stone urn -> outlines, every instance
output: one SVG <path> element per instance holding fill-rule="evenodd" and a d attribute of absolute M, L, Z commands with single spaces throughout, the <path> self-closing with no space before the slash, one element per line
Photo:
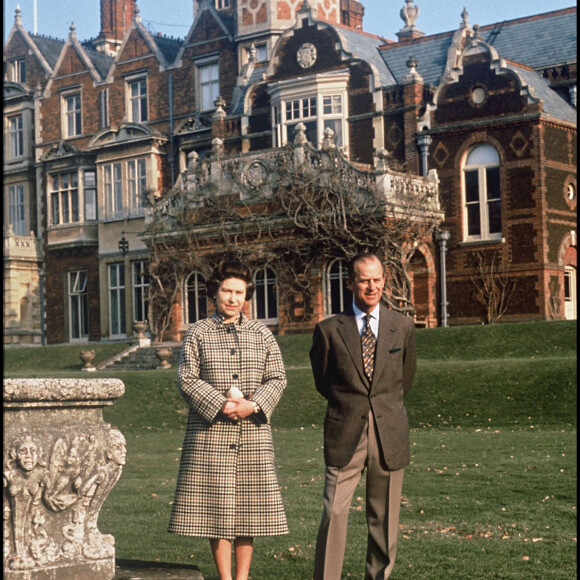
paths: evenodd
<path fill-rule="evenodd" d="M 168 362 L 172 355 L 172 349 L 168 347 L 160 347 L 156 349 L 155 355 L 160 362 L 160 365 L 156 368 L 161 369 L 166 369 L 171 368 L 172 364 Z"/>
<path fill-rule="evenodd" d="M 139 321 L 137 320 L 133 322 L 133 326 L 132 327 L 135 334 L 135 339 L 139 340 L 147 339 L 146 338 L 144 334 L 148 326 L 148 325 L 147 321 Z"/>
<path fill-rule="evenodd" d="M 96 354 L 94 350 L 88 350 L 86 351 L 81 351 L 79 356 L 84 365 L 81 369 L 83 371 L 87 371 L 92 372 L 96 371 L 96 367 L 92 364 L 92 360 L 95 358 Z"/>

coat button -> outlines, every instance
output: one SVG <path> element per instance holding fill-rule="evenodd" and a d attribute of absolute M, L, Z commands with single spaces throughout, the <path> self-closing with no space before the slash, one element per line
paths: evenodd
<path fill-rule="evenodd" d="M 238 379 L 239 374 L 238 376 L 238 374 L 233 374 L 232 377 L 234 379 Z"/>
<path fill-rule="evenodd" d="M 230 351 L 231 356 L 232 355 L 235 355 L 236 353 L 236 351 L 233 347 Z"/>
<path fill-rule="evenodd" d="M 236 448 L 236 444 L 230 444 L 230 449 L 235 450 Z"/>

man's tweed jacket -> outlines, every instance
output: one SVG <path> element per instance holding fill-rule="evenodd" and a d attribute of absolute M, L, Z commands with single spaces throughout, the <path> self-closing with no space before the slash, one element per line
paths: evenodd
<path fill-rule="evenodd" d="M 416 368 L 416 346 L 414 325 L 412 320 L 381 305 L 373 381 L 370 383 L 364 372 L 360 337 L 352 304 L 342 313 L 318 323 L 315 328 L 310 356 L 316 388 L 328 401 L 324 427 L 324 453 L 326 465 L 342 468 L 351 460 L 366 423 L 368 412 L 372 411 L 378 430 L 383 457 L 390 471 L 399 469 L 409 464 L 409 425 L 404 400 L 413 382 Z"/>
<path fill-rule="evenodd" d="M 286 534 L 288 529 L 276 474 L 272 436 L 269 420 L 286 386 L 285 369 L 278 345 L 271 333 L 263 324 L 242 316 L 239 323 L 226 325 L 218 314 L 190 326 L 185 336 L 180 357 L 178 373 L 180 392 L 189 405 L 189 413 L 174 501 L 168 530 L 182 535 L 232 539 L 236 537 L 249 537 Z M 233 385 L 237 387 L 260 406 L 262 411 L 238 422 L 229 419 L 221 413 L 228 391 Z"/>

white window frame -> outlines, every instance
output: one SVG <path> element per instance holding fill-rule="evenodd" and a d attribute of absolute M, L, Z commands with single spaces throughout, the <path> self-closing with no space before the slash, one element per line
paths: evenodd
<path fill-rule="evenodd" d="M 88 276 L 86 270 L 68 271 L 68 299 L 69 329 L 69 338 L 70 342 L 87 342 L 89 332 L 88 309 L 88 292 L 87 288 Z"/>
<path fill-rule="evenodd" d="M 131 263 L 132 273 L 133 312 L 134 320 L 141 321 L 148 319 L 148 309 L 150 280 L 149 273 L 149 260 L 138 260 Z"/>
<path fill-rule="evenodd" d="M 230 5 L 230 0 L 215 0 L 215 8 L 218 10 L 220 10 L 228 8 Z"/>
<path fill-rule="evenodd" d="M 278 277 L 276 272 L 271 267 L 265 267 L 257 270 L 254 274 L 255 291 L 252 300 L 253 317 L 259 320 L 265 324 L 277 324 L 279 321 L 279 306 Z M 272 299 L 276 300 L 274 306 L 270 303 Z"/>
<path fill-rule="evenodd" d="M 219 55 L 217 54 L 201 59 L 194 61 L 195 71 L 195 89 L 198 110 L 202 111 L 206 111 L 215 109 L 215 100 L 221 95 L 220 80 Z M 206 78 L 205 72 L 209 72 L 210 76 Z M 205 93 L 209 88 L 209 94 Z"/>
<path fill-rule="evenodd" d="M 186 324 L 191 324 L 207 317 L 208 313 L 207 281 L 205 277 L 202 273 L 196 271 L 191 273 L 186 279 L 184 287 L 185 305 L 184 312 Z"/>
<path fill-rule="evenodd" d="M 565 310 L 564 312 L 566 320 L 577 320 L 577 295 L 576 291 L 577 279 L 577 270 L 574 266 L 570 265 L 565 267 L 564 274 L 564 306 Z"/>
<path fill-rule="evenodd" d="M 18 58 L 10 61 L 11 80 L 16 83 L 23 84 L 27 82 L 27 73 L 26 58 Z"/>
<path fill-rule="evenodd" d="M 352 292 L 347 288 L 346 281 L 348 277 L 348 265 L 345 259 L 337 258 L 329 262 L 325 270 L 324 285 L 324 315 L 329 316 L 340 313 L 347 308 L 352 302 Z M 333 298 L 335 291 L 338 291 L 338 304 L 334 305 Z M 338 267 L 338 272 L 333 271 L 335 266 Z"/>
<path fill-rule="evenodd" d="M 486 143 L 481 143 L 471 148 L 466 154 L 461 173 L 463 202 L 464 236 L 464 241 L 470 242 L 502 240 L 501 224 L 501 191 L 500 168 L 500 155 L 494 147 Z M 497 192 L 492 198 L 493 190 L 488 188 L 491 179 L 493 179 Z M 499 231 L 491 231 L 494 226 L 499 220 Z M 470 230 L 471 226 L 479 226 L 479 231 Z M 499 212 L 499 216 L 494 218 L 494 213 Z"/>
<path fill-rule="evenodd" d="M 81 197 L 79 186 L 79 177 L 77 171 L 69 171 L 49 175 L 49 186 L 50 190 L 49 201 L 50 206 L 49 209 L 51 218 L 50 222 L 50 226 L 56 226 L 65 224 L 78 223 L 83 221 Z"/>
<path fill-rule="evenodd" d="M 10 151 L 10 159 L 14 160 L 24 157 L 24 119 L 23 115 L 17 115 L 9 118 Z"/>
<path fill-rule="evenodd" d="M 272 110 L 272 131 L 274 146 L 279 147 L 293 141 L 293 137 L 288 129 L 300 122 L 304 123 L 310 131 L 310 136 L 309 140 L 314 147 L 320 148 L 324 135 L 325 128 L 330 126 L 341 129 L 335 132 L 338 147 L 346 147 L 348 143 L 348 87 L 349 75 L 347 70 L 330 73 L 313 75 L 297 79 L 275 83 L 269 88 Z M 315 142 L 312 142 L 312 123 L 315 123 L 315 129 L 316 133 Z M 307 99 L 315 99 L 315 114 Z M 330 98 L 330 110 L 327 102 Z"/>
<path fill-rule="evenodd" d="M 147 156 L 134 157 L 136 158 L 120 161 L 113 161 L 102 165 L 101 171 L 104 196 L 104 213 L 106 219 L 116 219 L 128 216 L 136 217 L 144 215 L 144 202 L 149 180 L 148 171 L 150 164 Z"/>
<path fill-rule="evenodd" d="M 132 123 L 147 123 L 149 119 L 148 79 L 147 75 L 140 75 L 126 78 L 126 108 L 128 117 Z"/>
<path fill-rule="evenodd" d="M 103 165 L 103 180 L 105 196 L 105 214 L 109 218 L 123 217 L 124 213 L 123 194 L 123 176 L 122 178 L 123 169 L 121 161 Z"/>
<path fill-rule="evenodd" d="M 15 184 L 8 187 L 9 195 L 9 222 L 15 235 L 20 236 L 28 236 L 29 232 L 27 228 L 26 211 L 26 192 L 24 184 Z"/>
<path fill-rule="evenodd" d="M 127 172 L 129 203 L 129 210 L 131 214 L 139 214 L 143 212 L 143 203 L 147 186 L 147 164 L 145 158 L 138 158 L 127 161 Z"/>
<path fill-rule="evenodd" d="M 125 293 L 126 289 L 125 284 L 125 264 L 121 262 L 109 264 L 108 269 L 109 319 L 109 330 L 110 338 L 125 338 L 126 334 Z"/>
<path fill-rule="evenodd" d="M 84 221 L 96 221 L 98 216 L 97 209 L 97 185 L 96 181 L 97 177 L 95 169 L 83 171 L 83 184 L 84 206 Z"/>
<path fill-rule="evenodd" d="M 82 135 L 82 95 L 80 90 L 76 90 L 61 94 L 62 128 L 62 132 L 65 138 L 74 138 Z"/>

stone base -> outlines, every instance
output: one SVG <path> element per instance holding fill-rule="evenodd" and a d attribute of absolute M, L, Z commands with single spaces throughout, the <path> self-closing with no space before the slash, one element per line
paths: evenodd
<path fill-rule="evenodd" d="M 205 580 L 198 566 L 184 565 L 156 562 L 149 562 L 133 560 L 124 560 L 118 559 L 116 574 L 114 580 Z"/>
<path fill-rule="evenodd" d="M 27 570 L 18 570 L 4 569 L 4 580 L 112 580 L 115 576 L 116 570 L 114 557 L 111 558 L 80 563 L 73 563 L 49 566 Z"/>

